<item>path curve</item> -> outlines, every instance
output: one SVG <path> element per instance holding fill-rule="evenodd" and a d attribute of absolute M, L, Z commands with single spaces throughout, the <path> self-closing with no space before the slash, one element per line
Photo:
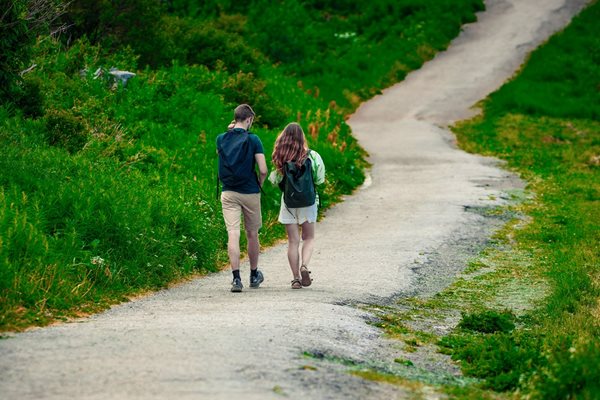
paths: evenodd
<path fill-rule="evenodd" d="M 394 295 L 433 293 L 451 282 L 458 266 L 447 263 L 431 273 L 418 273 L 419 266 L 450 242 L 475 240 L 484 235 L 482 217 L 465 211 L 465 206 L 486 206 L 502 203 L 502 193 L 515 181 L 492 160 L 467 154 L 452 146 L 452 137 L 443 127 L 453 121 L 472 115 L 471 105 L 495 89 L 515 72 L 528 52 L 569 21 L 585 2 L 577 0 L 491 0 L 477 23 L 468 25 L 450 48 L 400 83 L 363 105 L 349 121 L 356 136 L 372 156 L 371 184 L 328 212 L 326 218 L 317 228 L 317 248 L 312 265 L 315 282 L 311 288 L 291 292 L 284 246 L 273 247 L 260 256 L 266 280 L 262 288 L 235 295 L 228 292 L 230 272 L 216 274 L 115 307 L 99 315 L 69 323 L 30 331 L 0 341 L 0 398 L 5 399 L 274 399 L 283 397 L 324 399 L 353 398 L 403 398 L 403 393 L 394 387 L 365 381 L 344 373 L 344 368 L 333 363 L 320 363 L 315 371 L 312 360 L 301 357 L 305 349 L 360 361 L 389 356 L 394 345 L 381 337 L 381 332 L 364 322 L 370 315 L 350 304 L 384 300 Z"/>

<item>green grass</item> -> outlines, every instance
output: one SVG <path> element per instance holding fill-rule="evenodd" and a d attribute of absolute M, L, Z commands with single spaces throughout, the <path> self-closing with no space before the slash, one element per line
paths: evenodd
<path fill-rule="evenodd" d="M 485 116 L 459 124 L 456 131 L 461 147 L 469 151 L 503 158 L 529 182 L 529 188 L 537 197 L 525 207 L 532 220 L 523 228 L 514 232 L 515 248 L 532 254 L 532 268 L 548 283 L 549 293 L 516 331 L 470 340 L 455 353 L 464 361 L 464 352 L 472 348 L 479 356 L 466 361 L 465 372 L 471 374 L 482 369 L 491 359 L 512 354 L 503 367 L 490 368 L 485 381 L 496 389 L 517 389 L 535 398 L 595 398 L 600 392 L 600 321 L 599 317 L 600 283 L 600 162 L 600 125 L 599 121 L 600 86 L 600 27 L 596 22 L 600 17 L 600 3 L 594 2 L 564 31 L 556 35 L 534 53 L 519 75 L 491 96 L 484 104 Z M 504 388 L 497 382 L 503 374 L 515 374 Z M 502 352 L 506 345 L 516 353 Z"/>
<path fill-rule="evenodd" d="M 278 132 L 291 120 L 303 125 L 311 147 L 321 154 L 327 166 L 327 181 L 320 193 L 324 210 L 357 187 L 364 180 L 365 156 L 343 118 L 362 100 L 399 79 L 447 45 L 465 22 L 474 20 L 474 12 L 482 8 L 481 0 L 447 0 L 433 4 L 426 2 L 381 0 L 367 3 L 287 2 L 285 6 L 302 8 L 305 25 L 295 32 L 306 40 L 297 47 L 289 36 L 274 34 L 261 43 L 257 29 L 263 13 L 282 13 L 281 18 L 263 26 L 279 34 L 278 24 L 297 24 L 297 15 L 281 11 L 279 3 L 254 1 L 238 7 L 216 0 L 217 13 L 196 8 L 182 0 L 172 11 L 159 10 L 154 4 L 140 15 L 121 14 L 118 20 L 112 18 L 111 4 L 99 4 L 99 13 L 74 2 L 65 18 L 76 23 L 69 43 L 42 37 L 27 51 L 33 59 L 20 62 L 38 65 L 18 82 L 25 96 L 0 100 L 0 331 L 17 330 L 103 309 L 132 296 L 196 275 L 212 272 L 226 265 L 226 235 L 216 194 L 216 167 L 215 136 L 224 130 L 237 103 L 250 102 L 259 115 L 254 126 L 269 156 Z M 264 226 L 259 235 L 264 247 L 282 238 L 285 232 L 277 221 L 279 194 L 275 187 L 268 186 L 263 201 Z M 107 70 L 113 66 L 138 74 L 124 87 L 113 85 Z M 308 48 L 303 58 L 281 59 L 270 45 L 287 46 L 294 51 Z M 133 18 L 148 22 L 123 30 L 118 27 Z M 388 24 L 380 25 L 380 15 L 388 7 Z M 93 74 L 101 66 L 106 72 L 98 79 Z M 132 5 L 133 9 L 146 4 L 141 0 Z M 93 29 L 88 23 L 102 22 Z M 355 32 L 347 37 L 337 33 Z"/>

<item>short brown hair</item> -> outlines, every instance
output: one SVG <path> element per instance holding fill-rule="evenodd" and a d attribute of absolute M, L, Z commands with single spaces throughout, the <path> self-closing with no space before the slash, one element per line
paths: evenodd
<path fill-rule="evenodd" d="M 255 113 L 251 107 L 247 104 L 242 104 L 238 106 L 237 106 L 234 111 L 234 120 L 240 122 L 255 116 Z"/>

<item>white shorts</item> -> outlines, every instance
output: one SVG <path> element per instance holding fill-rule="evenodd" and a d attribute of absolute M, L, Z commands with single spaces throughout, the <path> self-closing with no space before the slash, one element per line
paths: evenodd
<path fill-rule="evenodd" d="M 281 202 L 280 211 L 278 221 L 283 224 L 296 224 L 300 225 L 306 222 L 313 223 L 317 221 L 318 209 L 318 203 L 316 202 L 311 206 L 299 208 L 289 208 L 285 205 L 282 195 Z"/>

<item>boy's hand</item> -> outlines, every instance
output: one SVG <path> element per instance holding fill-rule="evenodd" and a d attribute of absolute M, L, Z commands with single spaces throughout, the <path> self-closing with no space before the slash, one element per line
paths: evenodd
<path fill-rule="evenodd" d="M 228 129 L 232 129 L 235 125 L 235 120 L 231 120 L 233 121 L 228 125 Z"/>

